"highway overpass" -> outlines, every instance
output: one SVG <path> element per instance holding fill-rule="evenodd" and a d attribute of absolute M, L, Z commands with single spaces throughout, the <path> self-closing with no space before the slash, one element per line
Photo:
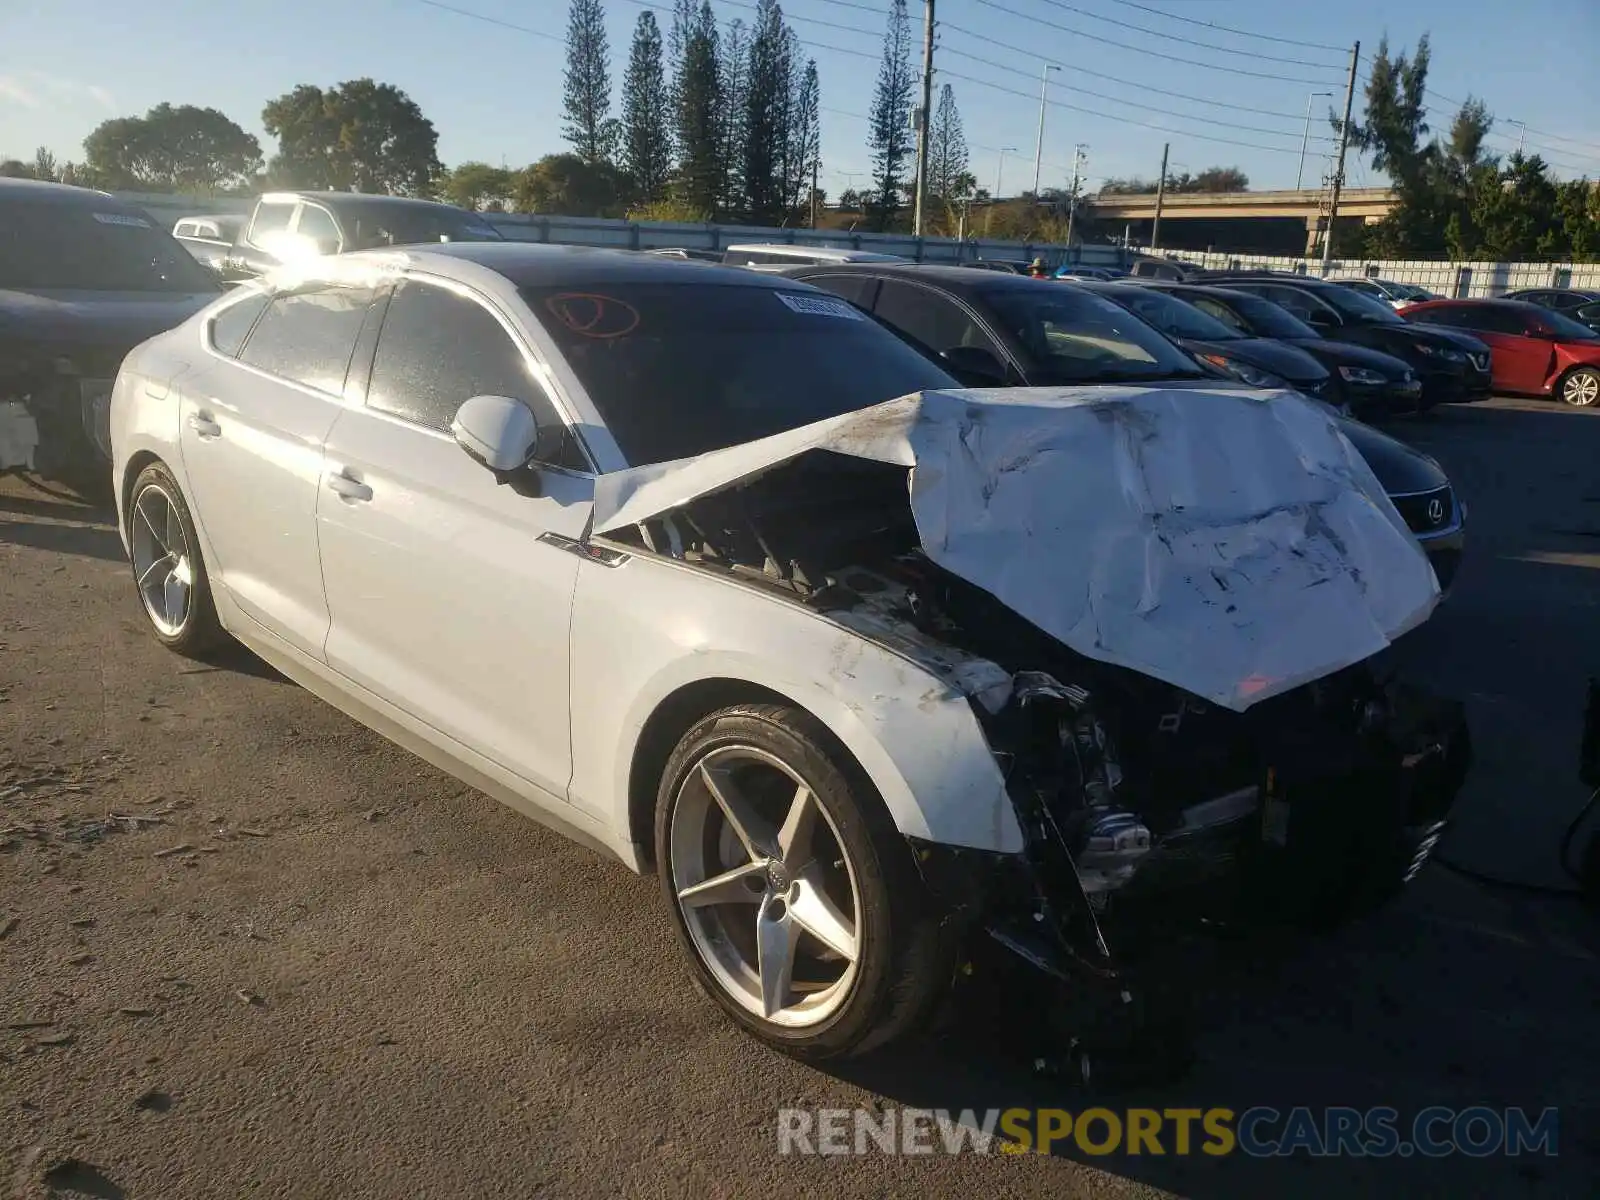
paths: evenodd
<path fill-rule="evenodd" d="M 1323 189 L 1223 193 L 1168 193 L 1162 201 L 1161 249 L 1209 249 L 1311 254 L 1316 244 L 1320 209 L 1326 198 Z M 1086 199 L 1090 215 L 1108 233 L 1118 232 L 1119 226 L 1130 226 L 1136 241 L 1148 244 L 1156 208 L 1155 193 L 1097 195 Z M 1350 188 L 1340 192 L 1339 226 L 1379 222 L 1393 207 L 1397 199 L 1389 188 Z"/>

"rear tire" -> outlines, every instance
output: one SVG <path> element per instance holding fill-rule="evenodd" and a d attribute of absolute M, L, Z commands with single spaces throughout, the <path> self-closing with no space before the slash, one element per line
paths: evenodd
<path fill-rule="evenodd" d="M 199 658 L 225 644 L 228 638 L 217 617 L 196 527 L 177 483 L 165 464 L 156 462 L 142 470 L 130 491 L 126 518 L 131 564 L 140 601 L 157 639 L 170 650 L 187 657 Z"/>
<path fill-rule="evenodd" d="M 938 920 L 907 845 L 867 777 L 813 716 L 785 705 L 739 705 L 707 715 L 684 736 L 667 762 L 658 790 L 654 843 L 664 899 L 696 981 L 736 1023 L 768 1044 L 801 1058 L 824 1059 L 856 1055 L 886 1043 L 924 1019 L 949 986 L 951 965 Z"/>
<path fill-rule="evenodd" d="M 1556 389 L 1557 396 L 1571 407 L 1594 407 L 1600 403 L 1600 370 L 1590 367 L 1579 367 L 1567 373 L 1559 382 Z"/>

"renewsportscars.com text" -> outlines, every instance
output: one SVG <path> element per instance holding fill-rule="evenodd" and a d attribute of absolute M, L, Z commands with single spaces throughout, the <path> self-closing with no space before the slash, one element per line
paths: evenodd
<path fill-rule="evenodd" d="M 1555 1108 L 1530 1110 L 1479 1105 L 1461 1108 L 1428 1107 L 1408 1117 L 1391 1107 L 1270 1108 L 1127 1108 L 966 1110 L 889 1109 L 781 1109 L 777 1121 L 778 1153 L 788 1155 L 1083 1153 L 1087 1155 L 1333 1157 L 1557 1156 L 1560 1112 Z"/>

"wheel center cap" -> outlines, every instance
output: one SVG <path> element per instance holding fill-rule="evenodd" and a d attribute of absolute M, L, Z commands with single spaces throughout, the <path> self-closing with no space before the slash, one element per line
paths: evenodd
<path fill-rule="evenodd" d="M 767 866 L 766 871 L 768 886 L 774 893 L 782 893 L 787 891 L 791 885 L 791 877 L 784 864 L 777 860 L 771 860 Z"/>

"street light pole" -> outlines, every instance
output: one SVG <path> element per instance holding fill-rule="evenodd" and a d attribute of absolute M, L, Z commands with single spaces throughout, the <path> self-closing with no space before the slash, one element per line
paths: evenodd
<path fill-rule="evenodd" d="M 1353 44 L 1348 78 L 1346 99 L 1329 199 L 1327 225 L 1324 236 L 1321 270 L 1322 277 L 1326 278 L 1330 268 L 1334 234 L 1343 183 L 1351 116 L 1359 61 L 1360 45 L 1358 41 Z"/>
<path fill-rule="evenodd" d="M 1042 150 L 1045 126 L 1047 99 L 1048 73 L 1053 70 L 1060 70 L 1056 66 L 1046 63 L 1042 68 L 1041 81 L 1040 107 L 1036 147 L 1035 168 L 1033 191 L 1036 203 L 1038 199 L 1042 162 Z"/>
<path fill-rule="evenodd" d="M 1521 121 L 1507 118 L 1504 122 L 1509 125 L 1517 126 L 1521 131 L 1519 138 L 1517 150 L 1517 156 L 1522 158 L 1525 143 L 1526 129 L 1525 123 Z"/>
<path fill-rule="evenodd" d="M 1318 97 L 1331 97 L 1334 93 L 1327 91 L 1312 91 L 1308 96 L 1305 124 L 1297 174 L 1296 191 L 1301 190 L 1303 178 L 1303 171 L 1308 144 L 1313 100 Z"/>
<path fill-rule="evenodd" d="M 985 227 L 985 235 L 992 229 L 992 217 L 995 205 L 999 203 L 1002 193 L 1003 166 L 1005 154 L 1009 152 L 1016 153 L 1017 147 L 1002 147 L 999 151 L 999 157 L 997 166 L 996 185 L 986 214 Z"/>
<path fill-rule="evenodd" d="M 922 100 L 918 115 L 916 150 L 916 188 L 914 206 L 914 236 L 921 237 L 924 232 L 924 208 L 929 185 L 928 174 L 928 162 L 933 72 L 933 59 L 935 28 L 935 0 L 926 0 L 925 13 L 925 33 L 922 84 Z"/>

